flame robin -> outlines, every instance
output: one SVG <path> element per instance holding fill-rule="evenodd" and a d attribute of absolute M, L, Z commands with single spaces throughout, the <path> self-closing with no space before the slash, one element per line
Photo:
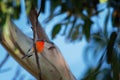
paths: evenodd
<path fill-rule="evenodd" d="M 45 40 L 38 40 L 35 42 L 37 53 L 40 53 L 38 54 L 42 53 L 45 47 L 49 49 L 54 48 L 53 43 Z M 26 53 L 22 58 L 22 59 L 28 57 L 32 56 L 31 52 L 32 54 L 34 51 L 34 46 L 33 46 L 27 51 L 27 55 Z"/>

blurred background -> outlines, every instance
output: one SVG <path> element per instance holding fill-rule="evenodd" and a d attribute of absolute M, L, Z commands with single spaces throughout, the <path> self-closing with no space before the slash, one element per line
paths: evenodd
<path fill-rule="evenodd" d="M 32 5 L 36 7 L 37 10 L 42 9 L 38 18 L 40 23 L 45 30 L 50 40 L 56 44 L 62 53 L 70 69 L 73 74 L 77 79 L 78 80 L 119 80 L 120 74 L 120 61 L 120 54 L 119 50 L 120 46 L 119 42 L 120 38 L 119 36 L 120 32 L 119 33 L 120 21 L 120 1 L 118 0 L 30 0 L 32 1 L 26 0 L 27 1 L 21 0 L 1 0 L 0 3 L 1 8 L 0 9 L 0 27 L 4 24 L 3 20 L 4 22 L 3 16 L 5 16 L 4 11 L 6 9 L 8 10 L 6 13 L 12 15 L 11 19 L 18 28 L 25 34 L 31 38 L 33 37 L 33 33 L 31 29 L 31 25 L 28 18 L 27 14 L 29 13 L 29 9 Z M 25 70 L 10 56 L 9 55 L 7 51 L 0 44 L 0 54 L 1 52 L 0 61 L 0 79 L 3 80 L 34 80 L 36 79 Z M 12 13 L 9 11 L 9 7 L 13 11 Z M 3 7 L 7 5 L 7 9 Z"/>

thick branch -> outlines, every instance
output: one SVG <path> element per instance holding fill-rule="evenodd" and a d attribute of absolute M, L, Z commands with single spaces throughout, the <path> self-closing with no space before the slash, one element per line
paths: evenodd
<path fill-rule="evenodd" d="M 15 60 L 19 63 L 29 72 L 35 77 L 38 79 L 39 78 L 38 71 L 39 70 L 36 63 L 35 55 L 33 52 L 33 56 L 29 57 L 30 58 L 21 59 L 27 52 L 31 45 L 32 44 L 33 44 L 32 40 L 23 34 L 8 18 L 7 24 L 4 26 L 2 36 L 2 44 L 10 54 L 10 55 L 14 57 Z M 75 80 L 74 76 L 72 74 L 68 68 L 65 61 L 57 47 L 54 44 L 54 48 L 48 49 L 48 45 L 50 45 L 46 43 L 46 46 L 42 54 L 38 54 L 39 59 L 38 59 L 41 65 L 40 66 L 41 68 L 42 80 Z M 37 32 L 39 40 L 40 39 L 42 39 L 49 40 L 40 24 L 38 22 L 36 29 L 37 27 L 38 32 Z M 33 12 L 33 14 L 30 14 L 31 18 L 35 16 L 34 15 L 34 10 L 30 12 Z M 33 19 L 32 21 L 31 19 L 32 26 L 36 25 L 34 23 L 34 18 Z"/>

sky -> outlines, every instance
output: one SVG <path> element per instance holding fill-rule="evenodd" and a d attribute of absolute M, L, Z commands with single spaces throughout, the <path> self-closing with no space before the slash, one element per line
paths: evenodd
<path fill-rule="evenodd" d="M 53 27 L 57 22 L 57 21 L 60 22 L 57 20 L 63 17 L 58 17 L 52 20 L 50 23 L 46 24 L 43 23 L 44 19 L 50 14 L 48 13 L 50 12 L 46 11 L 46 14 L 41 14 L 39 17 L 39 21 L 42 25 L 46 32 L 46 33 L 51 40 L 51 41 L 55 43 L 60 50 L 64 58 L 70 69 L 73 74 L 77 79 L 82 78 L 83 73 L 84 75 L 84 71 L 86 68 L 86 66 L 82 56 L 83 54 L 84 47 L 85 47 L 87 43 L 84 38 L 79 42 L 75 43 L 71 43 L 66 41 L 65 37 L 61 35 L 57 35 L 55 39 L 53 41 L 51 38 L 51 31 Z M 21 74 L 22 75 L 17 77 L 21 78 L 21 76 L 25 76 L 25 80 L 35 80 L 30 74 L 21 67 L 20 66 L 11 56 L 9 59 L 2 69 L 9 69 L 8 71 L 1 73 L 1 69 L 0 72 L 0 80 L 11 80 L 13 79 L 15 74 L 16 68 L 21 71 Z M 23 7 L 22 5 L 22 14 L 21 12 L 20 18 L 19 20 L 15 20 L 14 22 L 18 27 L 18 28 L 24 32 L 27 36 L 32 37 L 32 31 L 30 27 L 31 27 L 30 25 L 26 24 L 27 20 L 25 19 L 27 18 L 25 13 L 25 9 L 24 6 Z M 1 61 L 4 57 L 7 52 L 6 52 L 4 48 L 0 45 L 0 53 L 1 51 L 0 61 L 1 63 Z M 103 14 L 100 14 L 100 17 L 104 15 L 105 13 L 104 11 Z M 24 4 L 23 1 L 24 0 L 21 0 L 21 2 L 23 6 Z M 100 22 L 103 23 L 103 22 L 104 21 Z"/>

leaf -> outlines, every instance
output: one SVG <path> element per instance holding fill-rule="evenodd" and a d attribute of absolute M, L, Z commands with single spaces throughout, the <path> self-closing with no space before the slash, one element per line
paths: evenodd
<path fill-rule="evenodd" d="M 58 25 L 55 25 L 52 31 L 52 38 L 53 40 L 60 31 L 61 29 L 61 24 L 56 24 Z"/>
<path fill-rule="evenodd" d="M 20 9 L 21 11 L 20 6 L 16 6 L 15 8 L 14 6 L 14 13 L 12 17 L 15 19 L 18 19 L 20 16 L 20 11 L 21 13 Z"/>
<path fill-rule="evenodd" d="M 51 4 L 50 3 L 51 7 L 51 12 L 53 13 L 56 7 L 60 5 L 58 4 L 61 4 L 61 0 L 50 0 Z"/>
<path fill-rule="evenodd" d="M 62 3 L 61 5 L 62 9 L 61 7 L 61 12 L 63 13 L 67 11 L 68 11 L 67 3 Z"/>
<path fill-rule="evenodd" d="M 107 37 L 107 34 L 108 36 L 107 31 L 108 22 L 110 14 L 110 10 L 108 10 L 104 23 L 104 32 Z"/>
<path fill-rule="evenodd" d="M 38 0 L 31 0 L 32 6 L 36 7 L 37 9 L 38 4 Z"/>
<path fill-rule="evenodd" d="M 77 20 L 77 16 L 76 18 L 75 16 L 73 22 L 71 26 L 72 26 L 70 30 L 69 31 L 69 35 L 68 33 L 67 38 L 71 40 L 73 32 L 74 28 L 75 30 L 75 25 Z"/>
<path fill-rule="evenodd" d="M 99 0 L 100 3 L 105 3 L 109 0 Z"/>
<path fill-rule="evenodd" d="M 0 4 L 0 9 L 2 12 L 3 13 L 7 13 L 7 7 L 6 3 L 2 2 Z"/>
<path fill-rule="evenodd" d="M 71 37 L 73 42 L 74 41 L 75 41 L 79 39 L 80 40 L 80 38 L 79 38 L 81 33 L 80 34 L 80 30 L 81 24 L 80 24 L 76 26 L 75 25 L 75 29 Z"/>
<path fill-rule="evenodd" d="M 41 6 L 40 4 L 41 8 L 41 12 L 44 13 L 45 13 L 45 5 L 46 1 L 45 0 L 41 0 Z"/>
<path fill-rule="evenodd" d="M 89 19 L 83 21 L 85 22 L 83 26 L 83 31 L 87 40 L 88 41 L 89 41 L 90 35 L 90 31 L 92 23 L 93 22 Z"/>
<path fill-rule="evenodd" d="M 20 6 L 20 0 L 16 0 L 16 6 Z"/>
<path fill-rule="evenodd" d="M 115 9 L 112 14 L 112 23 L 113 27 L 120 27 L 120 19 L 119 21 L 120 17 L 119 15 L 120 13 L 119 9 Z"/>
<path fill-rule="evenodd" d="M 117 38 L 117 33 L 116 32 L 112 32 L 110 36 L 110 39 L 107 46 L 107 53 L 106 51 L 107 58 L 107 62 L 110 63 L 114 60 L 111 60 L 114 58 L 110 56 L 113 56 L 113 50 L 116 38 Z"/>
<path fill-rule="evenodd" d="M 104 42 L 105 37 L 103 36 L 102 35 L 100 32 L 96 32 L 98 33 L 95 33 L 91 35 L 94 41 L 98 43 Z"/>
<path fill-rule="evenodd" d="M 92 68 L 89 70 L 89 74 L 83 79 L 86 80 L 96 80 L 97 75 L 100 73 L 100 69 L 102 66 L 104 59 L 105 53 L 104 51 L 100 58 L 98 62 L 98 66 L 97 64 L 96 68 Z"/>
<path fill-rule="evenodd" d="M 28 15 L 30 11 L 32 7 L 32 4 L 31 6 L 32 2 L 28 0 L 25 0 L 26 12 Z"/>
<path fill-rule="evenodd" d="M 64 14 L 62 13 L 54 13 L 56 14 L 51 14 L 42 22 L 46 23 L 50 22 L 53 18 L 59 15 Z"/>

